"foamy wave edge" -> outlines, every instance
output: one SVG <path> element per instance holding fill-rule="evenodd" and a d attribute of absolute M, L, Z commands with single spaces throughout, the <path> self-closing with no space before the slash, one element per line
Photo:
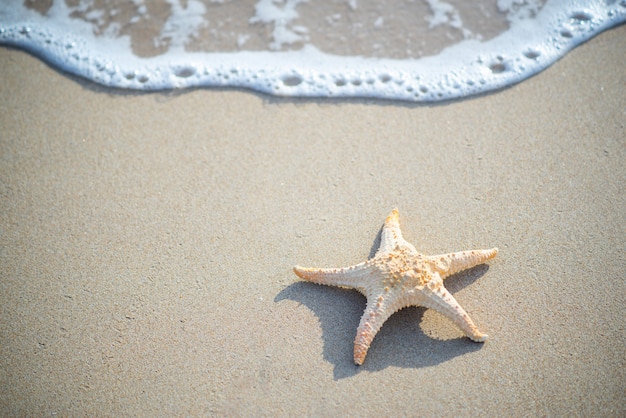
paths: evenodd
<path fill-rule="evenodd" d="M 65 71 L 109 87 L 142 90 L 162 90 L 195 87 L 241 87 L 279 96 L 306 97 L 354 97 L 427 102 L 447 100 L 484 93 L 517 83 L 545 69 L 573 48 L 601 32 L 626 21 L 626 0 L 573 1 L 564 6 L 560 0 L 549 0 L 535 18 L 513 23 L 511 28 L 501 35 L 486 42 L 467 40 L 446 49 L 437 55 L 414 60 L 399 60 L 336 56 L 324 53 L 309 45 L 298 51 L 282 52 L 193 53 L 187 52 L 172 52 L 152 58 L 139 58 L 130 53 L 130 47 L 120 48 L 120 39 L 97 39 L 85 29 L 80 33 L 67 33 L 66 27 L 57 27 L 40 17 L 33 15 L 24 21 L 0 25 L 0 43 L 25 49 Z"/>

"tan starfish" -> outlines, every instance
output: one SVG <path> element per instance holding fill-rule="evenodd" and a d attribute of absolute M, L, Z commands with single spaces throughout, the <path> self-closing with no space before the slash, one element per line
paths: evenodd
<path fill-rule="evenodd" d="M 360 322 L 354 344 L 354 362 L 358 365 L 362 364 L 372 341 L 383 324 L 392 314 L 405 307 L 415 305 L 434 309 L 447 317 L 459 327 L 474 342 L 484 342 L 488 336 L 480 332 L 469 316 L 443 285 L 443 279 L 460 271 L 476 266 L 496 256 L 499 249 L 465 251 L 433 256 L 427 256 L 418 252 L 415 247 L 403 239 L 399 224 L 399 212 L 395 208 L 386 219 L 382 230 L 380 247 L 374 257 L 364 262 L 345 268 L 305 268 L 298 266 L 294 267 L 294 271 L 300 278 L 314 283 L 353 288 L 365 295 L 367 299 L 367 305 Z"/>

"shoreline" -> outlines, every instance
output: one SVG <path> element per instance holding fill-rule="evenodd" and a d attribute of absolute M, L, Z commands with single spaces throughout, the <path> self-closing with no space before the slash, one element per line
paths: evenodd
<path fill-rule="evenodd" d="M 99 31 L 78 19 L 71 20 L 65 15 L 74 15 L 67 6 L 57 4 L 50 20 L 38 14 L 12 15 L 10 10 L 0 10 L 8 19 L 17 22 L 0 28 L 0 37 L 5 44 L 24 48 L 62 70 L 88 79 L 108 87 L 155 91 L 195 87 L 240 87 L 280 97 L 305 97 L 318 98 L 337 97 L 394 100 L 429 103 L 487 93 L 522 81 L 548 68 L 574 48 L 603 32 L 626 22 L 626 12 L 619 6 L 602 2 L 573 2 L 566 7 L 554 0 L 550 0 L 529 19 L 511 18 L 510 28 L 497 36 L 483 41 L 470 37 L 444 48 L 438 53 L 415 59 L 372 58 L 360 55 L 335 55 L 325 52 L 323 47 L 305 43 L 301 49 L 280 51 L 188 52 L 182 44 L 173 44 L 170 51 L 146 57 L 134 54 L 125 37 L 96 37 L 91 33 Z"/>

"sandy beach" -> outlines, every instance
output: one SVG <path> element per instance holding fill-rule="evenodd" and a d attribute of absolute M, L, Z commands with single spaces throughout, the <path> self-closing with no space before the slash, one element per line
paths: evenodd
<path fill-rule="evenodd" d="M 434 106 L 367 100 L 309 100 L 276 98 L 241 90 L 195 90 L 149 94 L 110 90 L 61 73 L 21 50 L 0 48 L 0 306 L 0 415 L 5 416 L 454 416 L 623 416 L 626 412 L 626 54 L 626 26 L 621 25 L 580 46 L 544 72 L 520 84 L 489 95 Z M 398 206 L 404 237 L 426 255 L 498 246 L 498 258 L 446 280 L 446 286 L 490 339 L 484 344 L 474 343 L 441 314 L 422 308 L 407 308 L 393 315 L 377 335 L 362 367 L 352 364 L 353 340 L 366 300 L 359 292 L 301 282 L 292 271 L 293 265 L 343 267 L 363 261 L 373 254 L 385 215 Z"/>

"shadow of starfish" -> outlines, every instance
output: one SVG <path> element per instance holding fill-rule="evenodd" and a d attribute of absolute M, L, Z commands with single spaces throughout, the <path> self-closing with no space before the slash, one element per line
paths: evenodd
<path fill-rule="evenodd" d="M 357 327 L 365 306 L 365 297 L 358 292 L 352 290 L 323 286 L 305 282 L 297 282 L 282 290 L 273 301 L 277 302 L 287 299 L 301 303 L 313 310 L 320 320 L 324 343 L 323 355 L 326 360 L 335 365 L 334 374 L 335 380 L 353 376 L 360 370 L 376 371 L 391 366 L 407 368 L 418 368 L 434 366 L 461 355 L 480 350 L 484 345 L 475 343 L 464 337 L 447 340 L 440 340 L 427 336 L 421 329 L 419 325 L 426 309 L 419 307 L 408 307 L 392 315 L 382 328 L 372 343 L 367 361 L 363 366 L 355 366 L 353 360 L 353 343 Z M 448 289 L 453 294 L 472 283 L 487 272 L 490 266 L 483 264 L 454 275 L 447 280 Z"/>

